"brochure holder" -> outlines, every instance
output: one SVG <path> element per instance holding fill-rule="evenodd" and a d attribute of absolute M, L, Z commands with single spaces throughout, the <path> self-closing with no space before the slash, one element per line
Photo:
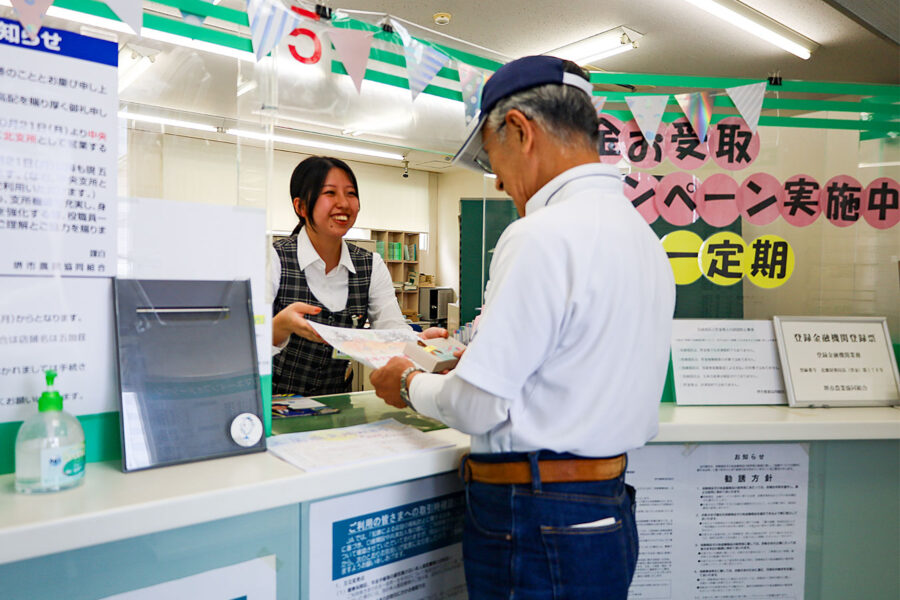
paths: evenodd
<path fill-rule="evenodd" d="M 123 472 L 266 450 L 261 423 L 262 405 L 249 281 L 191 281 L 116 279 L 114 283 L 123 459 Z"/>

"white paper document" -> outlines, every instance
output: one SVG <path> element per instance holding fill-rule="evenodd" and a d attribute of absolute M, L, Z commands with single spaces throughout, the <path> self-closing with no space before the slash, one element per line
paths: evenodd
<path fill-rule="evenodd" d="M 407 454 L 447 447 L 452 445 L 428 435 L 411 426 L 404 425 L 392 419 L 387 419 L 377 422 L 342 428 L 276 435 L 267 439 L 268 452 L 306 471 L 318 470 L 374 460 L 392 455 Z"/>
<path fill-rule="evenodd" d="M 787 404 L 773 326 L 770 320 L 735 320 L 675 319 L 673 323 L 672 346 L 672 361 L 677 405 L 732 405 Z"/>
<path fill-rule="evenodd" d="M 307 321 L 325 341 L 339 351 L 372 368 L 379 368 L 385 365 L 393 356 L 404 356 L 404 348 L 407 342 L 414 342 L 419 339 L 416 333 L 410 329 L 364 329 L 333 327 L 311 321 Z"/>
<path fill-rule="evenodd" d="M 629 591 L 629 600 L 762 600 L 796 600 L 804 597 L 809 460 L 807 444 L 764 444 L 652 445 L 628 452 L 627 480 L 637 489 L 637 523 L 640 540 L 640 551 L 635 575 Z"/>

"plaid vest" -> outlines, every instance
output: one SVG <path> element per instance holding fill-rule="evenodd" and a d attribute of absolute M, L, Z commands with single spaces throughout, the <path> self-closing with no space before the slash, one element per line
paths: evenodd
<path fill-rule="evenodd" d="M 273 315 L 298 300 L 323 309 L 318 315 L 305 315 L 308 320 L 336 327 L 362 327 L 367 320 L 368 294 L 372 270 L 372 254 L 351 244 L 347 244 L 356 273 L 348 273 L 348 296 L 345 308 L 338 312 L 329 311 L 309 290 L 304 272 L 300 268 L 297 255 L 297 237 L 289 238 L 276 241 L 273 245 L 281 261 L 281 275 L 279 288 L 273 303 Z M 291 335 L 288 345 L 273 358 L 273 394 L 299 394 L 307 396 L 349 392 L 351 379 L 345 377 L 349 361 L 332 358 L 333 348 L 327 344 L 312 342 L 296 335 Z"/>

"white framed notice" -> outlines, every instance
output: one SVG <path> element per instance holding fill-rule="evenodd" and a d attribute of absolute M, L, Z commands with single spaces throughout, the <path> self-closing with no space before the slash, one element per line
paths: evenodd
<path fill-rule="evenodd" d="M 900 405 L 900 378 L 885 317 L 856 317 L 774 316 L 773 320 L 789 403 L 791 407 L 838 406 L 883 406 Z"/>
<path fill-rule="evenodd" d="M 768 320 L 742 320 L 674 319 L 671 344 L 677 405 L 754 405 L 787 404 L 772 323 Z"/>

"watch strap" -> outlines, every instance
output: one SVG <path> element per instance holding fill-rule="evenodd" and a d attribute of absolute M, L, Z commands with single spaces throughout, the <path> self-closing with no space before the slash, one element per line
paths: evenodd
<path fill-rule="evenodd" d="M 408 377 L 414 372 L 424 372 L 424 370 L 415 366 L 411 366 L 406 368 L 401 375 L 400 386 L 400 396 L 407 407 L 414 408 L 411 403 L 409 398 L 408 381 Z"/>

